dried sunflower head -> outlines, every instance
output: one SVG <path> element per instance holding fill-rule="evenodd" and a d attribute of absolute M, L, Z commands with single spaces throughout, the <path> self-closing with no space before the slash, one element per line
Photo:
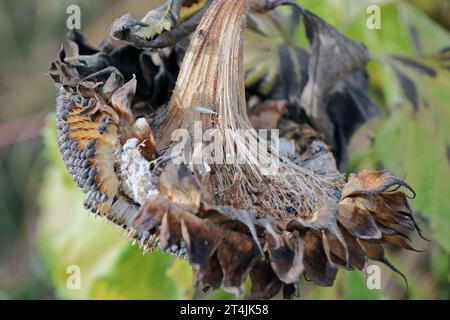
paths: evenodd
<path fill-rule="evenodd" d="M 393 243 L 412 250 L 403 229 L 420 232 L 401 187 L 412 190 L 408 185 L 388 172 L 363 172 L 352 176 L 345 182 L 323 137 L 308 125 L 301 125 L 282 118 L 287 103 L 273 100 L 264 101 L 248 111 L 244 83 L 243 54 L 244 31 L 250 3 L 240 0 L 215 0 L 208 8 L 191 39 L 186 52 L 179 52 L 175 49 L 148 51 L 127 46 L 98 51 L 90 46 L 77 33 L 75 39 L 78 55 L 68 59 L 62 50 L 52 66 L 51 74 L 60 87 L 57 102 L 58 141 L 63 158 L 73 178 L 86 194 L 85 206 L 92 211 L 108 218 L 128 231 L 131 238 L 138 241 L 145 251 L 155 247 L 186 257 L 193 267 L 196 282 L 204 289 L 221 287 L 241 295 L 246 277 L 250 277 L 252 285 L 249 296 L 255 298 L 271 298 L 282 289 L 285 298 L 292 298 L 297 292 L 296 286 L 302 273 L 322 287 L 332 285 L 339 267 L 365 269 L 368 259 L 380 260 L 396 270 L 384 256 L 382 244 Z M 180 144 L 173 140 L 173 132 L 182 128 L 188 137 L 195 137 L 197 124 L 201 124 L 201 134 L 208 130 L 220 133 L 222 139 L 218 149 L 226 155 L 235 152 L 235 145 L 267 142 L 255 133 L 254 127 L 279 128 L 282 134 L 278 150 L 269 146 L 269 158 L 278 162 L 277 175 L 266 175 L 272 162 L 257 163 L 251 151 L 240 154 L 242 162 L 194 162 L 196 147 L 191 145 L 190 156 L 178 164 L 174 159 L 174 152 Z M 176 64 L 178 54 L 184 57 L 170 101 L 167 96 L 178 70 Z M 238 133 L 240 129 L 250 133 L 244 140 Z M 312 15 L 309 23 L 321 23 Z M 349 61 L 345 68 L 351 69 Z"/>

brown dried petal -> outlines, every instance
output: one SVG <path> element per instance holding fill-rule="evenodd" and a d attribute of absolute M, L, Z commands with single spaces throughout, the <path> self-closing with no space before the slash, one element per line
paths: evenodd
<path fill-rule="evenodd" d="M 147 199 L 147 201 L 138 214 L 133 220 L 132 223 L 133 228 L 140 233 L 151 231 L 160 226 L 163 218 L 169 210 L 169 204 L 167 200 L 159 195 L 154 195 Z"/>
<path fill-rule="evenodd" d="M 399 233 L 397 234 L 387 235 L 383 235 L 383 238 L 378 242 L 381 243 L 386 243 L 393 244 L 399 247 L 401 247 L 405 249 L 418 252 L 422 252 L 424 250 L 420 250 L 415 248 L 411 246 L 409 237 L 405 235 Z"/>
<path fill-rule="evenodd" d="M 232 206 L 211 206 L 204 204 L 203 210 L 208 210 L 209 212 L 214 211 L 219 213 L 225 218 L 230 220 L 237 221 L 241 223 L 246 226 L 257 246 L 262 256 L 264 255 L 262 247 L 257 234 L 255 225 L 266 226 L 264 223 L 264 219 L 257 219 L 255 212 L 250 212 L 243 210 L 231 207 Z"/>

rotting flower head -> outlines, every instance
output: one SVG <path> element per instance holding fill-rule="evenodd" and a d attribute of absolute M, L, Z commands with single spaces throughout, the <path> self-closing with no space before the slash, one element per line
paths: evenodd
<path fill-rule="evenodd" d="M 244 84 L 243 51 L 244 34 L 249 3 L 241 0 L 215 0 L 208 8 L 191 39 L 187 50 L 180 53 L 177 48 L 152 52 L 127 46 L 117 48 L 107 44 L 100 52 L 93 48 L 77 33 L 70 34 L 77 50 L 75 57 L 67 59 L 62 49 L 50 72 L 60 87 L 57 103 L 58 141 L 63 158 L 71 175 L 86 194 L 85 206 L 93 212 L 106 217 L 126 230 L 146 251 L 156 247 L 186 257 L 195 271 L 196 281 L 204 289 L 221 287 L 241 295 L 246 277 L 250 276 L 252 286 L 249 297 L 270 299 L 282 289 L 286 299 L 295 296 L 300 275 L 304 274 L 319 285 L 328 286 L 332 285 L 339 267 L 365 270 L 368 258 L 382 261 L 397 271 L 384 256 L 382 244 L 390 242 L 412 250 L 403 229 L 420 231 L 409 208 L 406 195 L 398 187 L 412 188 L 388 172 L 364 172 L 350 176 L 346 184 L 336 167 L 334 159 L 322 137 L 310 127 L 282 118 L 284 103 L 269 100 L 248 111 Z M 201 137 L 207 129 L 220 137 L 219 151 L 225 154 L 236 153 L 235 146 L 258 144 L 272 145 L 256 134 L 254 127 L 279 127 L 282 134 L 278 150 L 269 146 L 267 157 L 279 161 L 277 175 L 265 175 L 265 167 L 254 161 L 255 155 L 250 151 L 239 152 L 242 163 L 194 163 L 190 157 L 182 163 L 174 162 L 174 151 L 179 145 L 173 138 L 173 132 L 182 129 L 191 137 L 195 137 L 195 126 L 201 124 Z M 173 64 L 178 54 L 184 58 L 170 101 L 166 97 L 179 70 Z M 317 17 L 308 15 L 310 24 L 321 24 Z M 267 111 L 273 123 L 262 121 Z M 246 138 L 237 133 L 242 129 L 249 134 Z M 196 155 L 195 143 L 188 154 Z M 124 63 L 124 58 L 131 58 L 131 63 Z"/>

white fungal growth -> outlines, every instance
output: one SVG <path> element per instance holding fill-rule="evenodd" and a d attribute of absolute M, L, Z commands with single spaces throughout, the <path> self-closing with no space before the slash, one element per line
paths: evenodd
<path fill-rule="evenodd" d="M 139 141 L 133 137 L 132 139 L 127 140 L 123 147 L 120 157 L 120 174 L 122 183 L 121 188 L 128 196 L 141 205 L 144 205 L 148 197 L 159 193 L 158 187 L 158 177 L 152 174 L 150 168 L 150 164 L 141 154 L 138 148 Z"/>

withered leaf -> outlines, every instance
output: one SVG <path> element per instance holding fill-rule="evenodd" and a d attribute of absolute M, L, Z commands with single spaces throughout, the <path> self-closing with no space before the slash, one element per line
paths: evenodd
<path fill-rule="evenodd" d="M 326 105 L 324 99 L 334 89 L 337 84 L 353 71 L 363 68 L 369 59 L 369 55 L 367 49 L 363 45 L 352 40 L 339 33 L 336 29 L 314 14 L 306 10 L 302 10 L 307 35 L 310 42 L 312 52 L 310 57 L 308 74 L 309 78 L 301 97 L 301 103 L 310 118 L 318 128 L 323 131 L 330 142 L 333 134 L 333 125 L 326 112 Z"/>
<path fill-rule="evenodd" d="M 192 6 L 193 2 L 178 0 L 173 0 L 165 3 L 160 7 L 147 13 L 142 20 L 138 20 L 129 13 L 126 14 L 114 21 L 109 30 L 111 37 L 125 41 L 138 48 L 165 48 L 173 45 L 189 36 L 195 29 L 212 1 L 208 0 L 195 13 L 184 21 L 177 25 L 180 15 L 180 11 L 183 6 Z"/>
<path fill-rule="evenodd" d="M 112 38 L 125 41 L 130 43 L 139 48 L 142 47 L 146 47 L 147 41 L 140 38 L 135 35 L 135 32 L 141 27 L 147 27 L 148 25 L 140 21 L 134 17 L 129 13 L 128 13 L 115 20 L 109 29 L 109 33 Z"/>

